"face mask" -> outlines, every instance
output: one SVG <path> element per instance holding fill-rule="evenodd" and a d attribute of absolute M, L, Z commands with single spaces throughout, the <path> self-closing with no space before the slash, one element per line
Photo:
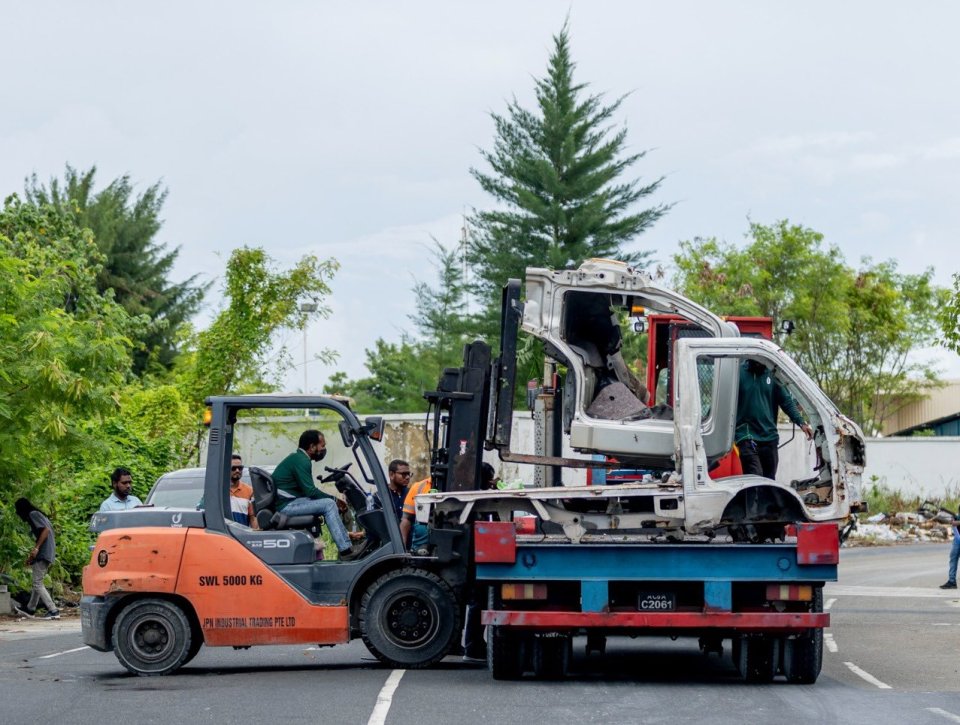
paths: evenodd
<path fill-rule="evenodd" d="M 320 461 L 324 459 L 326 454 L 326 449 L 322 449 L 314 453 L 313 458 L 314 461 Z"/>

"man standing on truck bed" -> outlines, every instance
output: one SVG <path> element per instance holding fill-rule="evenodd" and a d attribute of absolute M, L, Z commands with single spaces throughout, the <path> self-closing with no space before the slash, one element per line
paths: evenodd
<path fill-rule="evenodd" d="M 345 503 L 319 489 L 313 484 L 312 461 L 321 461 L 326 455 L 325 437 L 318 430 L 306 430 L 300 437 L 297 450 L 283 459 L 273 472 L 272 478 L 277 490 L 277 514 L 284 516 L 309 515 L 323 515 L 331 535 L 338 548 L 341 560 L 346 560 L 354 557 L 349 537 L 339 514 L 340 509 L 345 507 Z"/>
<path fill-rule="evenodd" d="M 777 429 L 778 409 L 782 409 L 792 422 L 803 430 L 809 440 L 814 432 L 803 418 L 797 403 L 787 389 L 776 377 L 774 373 L 758 361 L 748 359 L 743 362 L 740 369 L 735 439 L 738 448 L 743 473 L 763 476 L 775 480 L 778 464 L 778 453 L 779 437 Z"/>

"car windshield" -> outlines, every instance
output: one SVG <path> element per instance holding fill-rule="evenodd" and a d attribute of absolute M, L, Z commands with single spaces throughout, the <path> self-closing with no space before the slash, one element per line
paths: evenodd
<path fill-rule="evenodd" d="M 182 508 L 196 508 L 203 494 L 204 481 L 202 476 L 191 477 L 161 478 L 157 483 L 155 489 L 146 503 L 159 507 Z"/>

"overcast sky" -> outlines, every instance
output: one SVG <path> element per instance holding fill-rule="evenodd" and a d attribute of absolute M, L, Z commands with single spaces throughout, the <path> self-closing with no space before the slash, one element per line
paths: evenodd
<path fill-rule="evenodd" d="M 96 164 L 101 183 L 128 172 L 141 189 L 160 179 L 169 189 L 160 241 L 181 249 L 175 277 L 215 278 L 233 247 L 259 245 L 283 265 L 308 252 L 340 260 L 330 319 L 309 326 L 308 356 L 327 346 L 340 351 L 339 369 L 362 376 L 364 352 L 379 336 L 394 341 L 411 323 L 413 278 L 431 281 L 430 236 L 452 245 L 459 239 L 463 211 L 491 204 L 467 172 L 492 141 L 491 111 L 502 111 L 512 95 L 530 105 L 534 78 L 543 74 L 554 35 L 569 12 L 577 79 L 612 98 L 629 93 L 618 122 L 626 125 L 631 149 L 650 151 L 634 170 L 645 179 L 666 177 L 654 202 L 677 203 L 669 215 L 634 243 L 666 264 L 682 239 L 709 235 L 740 243 L 750 219 L 764 224 L 783 218 L 820 230 L 855 265 L 863 255 L 896 260 L 904 273 L 934 268 L 936 282 L 946 285 L 957 268 L 957 234 L 960 229 L 960 51 L 956 42 L 960 4 L 883 2 L 538 2 L 232 2 L 228 3 L 24 2 L 1 0 L 0 193 L 22 191 L 24 177 L 62 175 L 65 162 L 82 169 Z M 315 360 L 307 366 L 309 388 L 317 392 L 332 370 Z M 957 358 L 938 352 L 945 373 L 960 377 Z M 293 332 L 287 338 L 294 360 L 303 360 L 301 336 Z M 303 388 L 302 366 L 288 376 L 287 388 Z M 216 309 L 219 279 L 208 301 Z"/>

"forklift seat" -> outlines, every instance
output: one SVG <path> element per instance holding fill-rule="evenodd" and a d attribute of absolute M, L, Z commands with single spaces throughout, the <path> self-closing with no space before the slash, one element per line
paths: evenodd
<path fill-rule="evenodd" d="M 255 518 L 261 530 L 271 529 L 271 520 L 276 512 L 277 489 L 270 475 L 265 471 L 257 467 L 249 467 L 249 474 L 254 494 L 253 501 Z M 322 516 L 306 514 L 286 517 L 283 525 L 276 528 L 291 529 L 311 529 L 316 528 L 318 535 L 323 520 Z"/>

